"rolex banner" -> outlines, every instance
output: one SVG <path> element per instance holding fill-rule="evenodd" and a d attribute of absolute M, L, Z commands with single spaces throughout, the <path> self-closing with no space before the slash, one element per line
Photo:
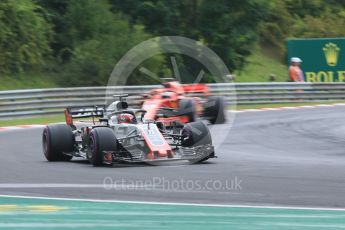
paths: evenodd
<path fill-rule="evenodd" d="M 288 40 L 287 43 L 288 59 L 289 65 L 291 57 L 298 57 L 302 59 L 301 69 L 302 69 L 304 73 L 305 81 L 310 82 L 345 82 L 345 38 L 332 38 L 327 39 L 296 39 Z"/>

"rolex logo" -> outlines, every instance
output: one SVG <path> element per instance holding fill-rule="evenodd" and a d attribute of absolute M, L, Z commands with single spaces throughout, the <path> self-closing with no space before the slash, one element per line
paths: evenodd
<path fill-rule="evenodd" d="M 323 49 L 327 63 L 330 66 L 336 66 L 337 64 L 340 49 L 336 44 L 329 42 L 331 43 L 327 43 L 323 48 Z"/>

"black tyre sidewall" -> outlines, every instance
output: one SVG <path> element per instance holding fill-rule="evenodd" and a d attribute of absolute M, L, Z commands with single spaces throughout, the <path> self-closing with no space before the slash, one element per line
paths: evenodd
<path fill-rule="evenodd" d="M 63 124 L 56 125 L 48 125 L 43 131 L 42 138 L 44 155 L 48 161 L 67 161 L 73 157 L 71 156 L 63 154 L 75 151 L 74 150 L 75 137 L 70 126 Z"/>
<path fill-rule="evenodd" d="M 116 151 L 117 149 L 117 143 L 115 135 L 112 129 L 104 127 L 99 127 L 93 129 L 90 135 L 90 145 L 93 141 L 93 148 L 88 151 L 91 151 L 91 156 L 93 156 L 89 159 L 93 166 L 102 166 L 103 164 L 103 152 L 106 151 Z"/>
<path fill-rule="evenodd" d="M 204 116 L 207 117 L 212 124 L 221 124 L 225 122 L 225 102 L 223 97 L 219 96 L 211 96 L 210 98 L 209 96 L 207 103 L 206 102 L 207 107 L 204 108 Z"/>
<path fill-rule="evenodd" d="M 197 122 L 189 123 L 185 125 L 182 131 L 182 137 L 189 136 L 189 139 L 185 142 L 182 141 L 182 146 L 187 147 L 194 147 L 202 145 L 212 144 L 212 140 L 210 132 L 208 128 L 203 122 L 199 121 Z M 208 160 L 215 153 L 211 153 L 210 155 L 205 157 L 201 159 L 198 159 L 190 160 L 191 163 L 199 163 Z M 199 131 L 202 134 L 198 135 Z"/>
<path fill-rule="evenodd" d="M 187 147 L 195 147 L 201 145 L 212 144 L 212 140 L 210 132 L 208 128 L 203 122 L 199 121 L 195 122 L 194 122 L 186 124 L 182 130 L 182 136 L 185 137 L 189 137 L 186 141 L 182 141 L 182 146 Z"/>

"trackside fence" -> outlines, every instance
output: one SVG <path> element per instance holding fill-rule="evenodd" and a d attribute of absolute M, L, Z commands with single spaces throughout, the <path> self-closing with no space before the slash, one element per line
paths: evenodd
<path fill-rule="evenodd" d="M 0 119 L 10 119 L 18 117 L 24 117 L 51 114 L 61 114 L 64 108 L 70 106 L 83 105 L 104 104 L 111 99 L 111 94 L 124 93 L 129 94 L 128 103 L 133 106 L 138 106 L 141 100 L 143 100 L 142 95 L 152 89 L 162 87 L 158 85 L 149 85 L 145 86 L 126 86 L 102 87 L 55 88 L 45 89 L 16 90 L 0 91 Z M 225 96 L 228 103 L 241 105 L 248 104 L 264 104 L 283 103 L 340 101 L 345 100 L 345 83 L 238 83 L 234 84 L 228 83 L 220 84 L 209 84 L 212 94 L 219 94 Z"/>

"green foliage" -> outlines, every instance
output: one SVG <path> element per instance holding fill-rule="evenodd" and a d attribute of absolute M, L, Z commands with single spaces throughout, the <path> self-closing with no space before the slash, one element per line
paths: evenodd
<path fill-rule="evenodd" d="M 92 85 L 105 85 L 116 63 L 130 48 L 149 37 L 143 30 L 143 27 L 139 25 L 130 26 L 126 17 L 118 13 L 114 13 L 110 10 L 110 6 L 107 1 L 90 0 L 84 1 L 73 0 L 69 2 L 61 21 L 69 23 L 63 27 L 66 29 L 64 33 L 69 43 L 64 46 L 60 46 L 60 50 L 56 50 L 61 62 L 60 68 L 55 70 L 60 74 L 59 84 L 63 85 L 75 86 Z"/>
<path fill-rule="evenodd" d="M 48 12 L 46 14 L 48 20 L 52 26 L 54 31 L 53 36 L 53 40 L 50 45 L 53 52 L 54 57 L 56 57 L 61 60 L 67 60 L 70 56 L 71 53 L 70 50 L 72 47 L 69 36 L 67 36 L 66 31 L 71 24 L 65 16 L 66 10 L 70 1 L 68 0 L 33 0 Z"/>
<path fill-rule="evenodd" d="M 294 23 L 289 34 L 292 37 L 316 38 L 325 37 L 340 37 L 345 35 L 344 29 L 345 16 L 344 1 L 334 0 L 329 2 L 320 0 L 309 1 L 305 0 L 290 0 L 289 3 L 288 8 L 292 17 L 294 18 Z"/>
<path fill-rule="evenodd" d="M 285 42 L 287 38 L 345 37 L 345 0 L 284 0 L 181 0 L 177 1 L 165 0 L 7 0 L 0 0 L 0 81 L 9 81 L 9 76 L 16 76 L 15 86 L 23 82 L 22 88 L 30 86 L 38 79 L 42 79 L 41 87 L 58 84 L 62 86 L 105 85 L 114 66 L 127 51 L 140 42 L 155 36 L 175 35 L 188 37 L 204 44 L 213 50 L 220 56 L 231 71 L 238 73 L 242 81 L 265 80 L 270 73 L 275 73 L 280 80 L 284 78 L 282 60 L 285 60 Z M 171 77 L 170 55 L 160 55 L 144 62 L 141 65 L 160 76 Z M 201 64 L 182 55 L 176 55 L 181 74 L 192 81 L 201 69 Z M 138 67 L 127 82 L 130 84 L 155 84 L 158 80 L 141 73 Z M 32 81 L 24 81 L 23 76 L 31 77 L 35 73 L 40 77 Z M 204 80 L 212 83 L 212 77 L 206 72 Z M 260 72 L 262 76 L 259 80 L 254 77 L 254 72 Z M 268 55 L 264 54 L 267 50 L 274 54 L 275 60 Z M 261 52 L 256 47 L 258 43 L 265 49 Z M 265 59 L 265 64 L 255 64 Z"/>
<path fill-rule="evenodd" d="M 293 27 L 293 31 L 292 36 L 298 38 L 300 37 L 307 38 L 344 37 L 345 33 L 344 27 L 345 23 L 345 11 L 337 12 L 328 12 L 324 14 L 319 17 L 316 17 L 308 15 L 302 19 L 297 19 L 295 24 Z"/>
<path fill-rule="evenodd" d="M 284 1 L 276 0 L 272 0 L 268 6 L 269 13 L 265 19 L 260 24 L 259 29 L 261 42 L 266 45 L 270 45 L 278 49 L 280 53 L 280 59 L 283 59 L 285 54 L 285 40 L 288 38 L 311 38 L 334 37 L 345 37 L 345 32 L 343 28 L 345 23 L 345 1 L 333 0 L 329 1 L 315 0 L 288 0 Z"/>
<path fill-rule="evenodd" d="M 45 73 L 37 73 L 37 71 L 33 72 L 26 71 L 25 73 L 17 73 L 14 78 L 13 74 L 1 74 L 0 81 L 1 79 L 0 90 L 7 90 L 24 89 L 28 89 L 37 88 L 35 89 L 44 88 L 52 88 L 59 87 L 56 83 L 52 77 L 48 79 Z"/>
<path fill-rule="evenodd" d="M 280 62 L 280 60 L 276 57 L 279 57 L 275 49 L 271 47 L 267 47 L 257 46 L 253 51 L 253 53 L 248 57 L 247 62 L 248 63 L 243 69 L 239 71 L 235 71 L 236 78 L 236 82 L 265 82 L 270 81 L 271 76 L 274 76 L 276 82 L 286 82 L 288 79 L 288 67 Z"/>
<path fill-rule="evenodd" d="M 6 0 L 2 0 L 0 3 L 0 69 L 1 73 L 18 72 L 22 72 L 25 70 L 43 67 L 46 63 L 45 59 L 51 52 L 50 46 L 52 32 L 50 24 L 44 18 L 45 10 L 29 0 L 20 0 L 16 1 Z"/>
<path fill-rule="evenodd" d="M 278 49 L 281 55 L 283 54 L 285 47 L 284 41 L 289 34 L 294 21 L 291 16 L 287 8 L 285 1 L 275 0 L 270 2 L 267 8 L 269 12 L 264 20 L 260 23 L 259 27 L 259 31 L 260 39 L 261 43 L 274 47 Z"/>
<path fill-rule="evenodd" d="M 125 4 L 120 0 L 111 1 L 115 9 L 120 10 L 130 15 L 133 21 L 143 23 L 148 31 L 158 36 L 167 35 L 177 35 L 186 37 L 201 41 L 216 52 L 225 62 L 231 70 L 244 68 L 245 59 L 251 52 L 252 47 L 258 37 L 256 31 L 257 26 L 260 21 L 267 13 L 265 9 L 269 1 L 251 0 L 218 0 L 214 1 L 198 0 L 184 0 L 178 1 L 158 0 L 144 1 L 134 0 L 130 1 Z"/>

